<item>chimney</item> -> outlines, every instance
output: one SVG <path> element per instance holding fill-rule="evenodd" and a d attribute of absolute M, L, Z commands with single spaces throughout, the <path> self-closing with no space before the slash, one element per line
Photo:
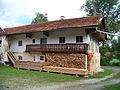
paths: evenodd
<path fill-rule="evenodd" d="M 65 19 L 65 16 L 60 16 L 60 20 L 61 20 Z"/>

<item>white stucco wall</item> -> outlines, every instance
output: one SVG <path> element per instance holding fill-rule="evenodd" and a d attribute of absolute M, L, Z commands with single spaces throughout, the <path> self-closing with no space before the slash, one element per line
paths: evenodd
<path fill-rule="evenodd" d="M 89 52 L 99 53 L 99 48 L 98 41 L 96 39 L 89 35 L 88 42 L 89 40 Z"/>
<path fill-rule="evenodd" d="M 15 52 L 14 54 L 17 60 L 19 60 L 19 56 L 22 56 L 22 60 L 27 61 L 31 61 L 32 56 L 28 53 L 26 52 L 21 52 L 23 53 L 19 52 Z"/>
<path fill-rule="evenodd" d="M 47 38 L 47 44 L 59 44 L 59 37 L 65 37 L 66 41 L 66 43 L 76 43 L 76 36 L 83 36 L 83 43 L 88 43 L 89 39 L 88 35 L 86 35 L 84 30 L 57 30 L 59 31 L 55 30 L 57 31 L 51 31 L 49 32 L 49 36 L 47 37 L 40 32 L 32 33 L 32 38 L 26 38 L 26 35 L 24 34 L 13 35 L 8 37 L 9 38 L 10 50 L 10 51 L 15 52 L 25 52 L 26 48 L 26 45 L 30 44 L 34 44 L 32 42 L 33 39 L 35 39 L 35 44 L 40 44 L 40 38 Z M 22 46 L 18 46 L 18 41 L 22 41 Z"/>
<path fill-rule="evenodd" d="M 8 41 L 6 37 L 7 36 L 0 36 L 1 43 L 0 47 L 0 51 L 1 57 L 0 57 L 2 60 L 0 61 L 4 63 L 4 61 L 8 61 L 7 53 L 9 49 L 8 45 Z"/>
<path fill-rule="evenodd" d="M 3 51 L 1 50 L 2 44 L 0 44 L 0 53 Z M 0 40 L 2 41 L 2 36 L 0 36 Z"/>
<path fill-rule="evenodd" d="M 91 36 L 89 36 L 89 41 L 90 39 L 89 46 L 89 51 L 87 52 L 92 53 L 93 53 L 93 61 L 91 61 L 91 66 L 94 70 L 92 71 L 96 72 L 97 72 L 101 71 L 100 62 L 100 58 L 99 45 L 97 40 Z M 91 68 L 91 70 L 92 70 L 92 69 Z M 93 72 L 92 72 L 92 73 L 93 73 Z"/>
<path fill-rule="evenodd" d="M 79 29 L 73 30 L 75 29 L 72 29 L 68 30 L 59 30 L 49 31 L 49 35 L 48 37 L 44 35 L 43 36 L 43 32 L 38 32 L 32 33 L 32 37 L 30 38 L 27 37 L 26 39 L 26 34 L 22 34 L 12 35 L 7 37 L 8 39 L 8 40 L 10 47 L 10 51 L 14 53 L 16 56 L 18 60 L 19 55 L 20 56 L 22 56 L 22 59 L 26 61 L 33 61 L 32 59 L 34 55 L 36 59 L 35 61 L 39 61 L 40 55 L 42 55 L 42 53 L 38 53 L 40 52 L 36 53 L 35 52 L 29 53 L 25 52 L 26 48 L 26 45 L 33 44 L 32 40 L 33 42 L 33 39 L 35 39 L 35 43 L 34 44 L 40 44 L 40 38 L 47 38 L 47 44 L 59 44 L 59 37 L 65 37 L 65 41 L 67 41 L 64 43 L 76 43 L 76 36 L 83 36 L 83 43 L 89 43 L 90 41 L 90 36 L 88 35 L 86 35 L 85 30 Z M 22 41 L 22 46 L 18 46 L 18 41 Z"/>
<path fill-rule="evenodd" d="M 60 30 L 58 31 L 52 31 L 50 32 L 50 36 L 48 38 L 48 44 L 59 44 L 59 37 L 65 37 L 66 39 L 66 43 L 76 43 L 76 36 L 83 36 L 83 43 L 88 43 L 87 35 L 86 35 L 84 30 Z"/>

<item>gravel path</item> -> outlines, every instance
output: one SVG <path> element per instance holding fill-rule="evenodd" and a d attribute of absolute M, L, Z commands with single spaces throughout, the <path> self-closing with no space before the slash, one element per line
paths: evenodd
<path fill-rule="evenodd" d="M 73 82 L 69 82 L 53 85 L 49 86 L 37 87 L 31 87 L 24 89 L 27 90 L 100 90 L 106 85 L 110 85 L 118 83 L 120 83 L 120 79 L 108 79 L 110 78 L 117 74 L 119 71 L 120 73 L 120 68 L 110 67 L 106 67 L 104 68 L 112 69 L 113 72 L 114 73 L 109 76 L 104 77 L 106 78 L 95 79 L 81 80 Z"/>

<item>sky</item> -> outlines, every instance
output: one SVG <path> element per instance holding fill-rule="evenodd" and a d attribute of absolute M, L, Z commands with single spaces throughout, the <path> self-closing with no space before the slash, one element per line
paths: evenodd
<path fill-rule="evenodd" d="M 0 0 L 0 27 L 4 28 L 9 27 L 19 26 L 22 25 L 30 24 L 32 20 L 35 16 L 36 11 L 37 12 L 45 14 L 46 12 L 47 14 L 47 16 L 49 21 L 58 20 L 60 19 L 60 16 L 65 16 L 65 19 L 71 18 L 75 18 L 82 17 L 86 15 L 84 11 L 80 11 L 80 7 L 85 3 L 85 0 Z"/>

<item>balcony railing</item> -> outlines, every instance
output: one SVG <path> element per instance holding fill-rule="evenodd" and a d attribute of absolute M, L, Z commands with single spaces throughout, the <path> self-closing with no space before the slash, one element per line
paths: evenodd
<path fill-rule="evenodd" d="M 26 47 L 26 51 L 29 52 L 72 52 L 70 53 L 74 52 L 87 53 L 88 48 L 88 44 L 84 43 L 80 43 L 82 44 L 37 44 L 27 45 Z"/>

